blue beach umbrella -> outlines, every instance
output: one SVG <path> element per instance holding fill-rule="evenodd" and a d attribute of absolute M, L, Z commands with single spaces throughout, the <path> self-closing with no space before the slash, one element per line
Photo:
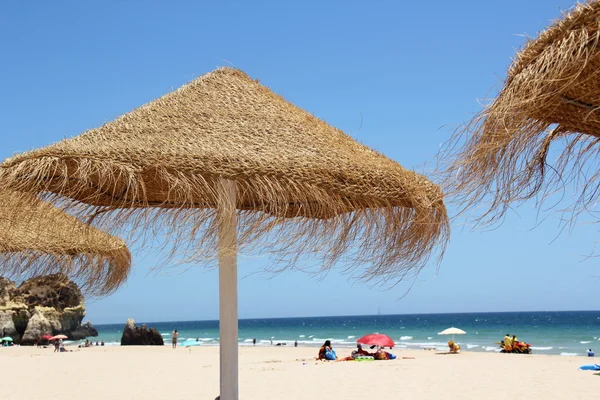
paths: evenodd
<path fill-rule="evenodd" d="M 4 337 L 0 339 L 0 341 L 4 341 L 11 342 L 14 340 L 12 338 L 7 336 L 8 337 Z"/>

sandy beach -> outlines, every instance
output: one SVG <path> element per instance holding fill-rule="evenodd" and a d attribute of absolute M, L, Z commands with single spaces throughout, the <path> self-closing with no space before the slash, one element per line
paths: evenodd
<path fill-rule="evenodd" d="M 395 351 L 399 359 L 387 361 L 359 362 L 318 362 L 314 360 L 316 348 L 242 347 L 240 351 L 240 399 L 287 400 L 341 398 L 348 400 L 371 398 L 384 399 L 507 399 L 587 399 L 596 395 L 600 377 L 593 372 L 577 370 L 579 366 L 595 360 L 584 357 L 573 357 L 464 352 L 458 355 L 447 355 L 429 351 Z M 173 349 L 169 347 L 107 347 L 74 349 L 72 353 L 53 353 L 52 348 L 14 347 L 0 349 L 0 358 L 4 367 L 2 398 L 11 400 L 64 399 L 83 396 L 88 400 L 121 399 L 214 399 L 219 393 L 218 346 Z"/>

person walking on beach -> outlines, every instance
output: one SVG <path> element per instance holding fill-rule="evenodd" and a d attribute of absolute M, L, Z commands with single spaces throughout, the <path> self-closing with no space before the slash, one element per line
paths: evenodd
<path fill-rule="evenodd" d="M 253 341 L 253 345 L 256 345 L 256 338 L 254 338 Z"/>
<path fill-rule="evenodd" d="M 178 335 L 178 331 L 176 330 L 175 329 L 172 333 L 172 348 L 175 349 L 177 345 Z"/>
<path fill-rule="evenodd" d="M 294 347 L 298 347 L 298 344 L 297 339 L 294 343 Z"/>
<path fill-rule="evenodd" d="M 60 339 L 56 340 L 55 340 L 54 344 L 55 350 L 54 348 L 54 352 L 59 352 L 60 350 Z"/>

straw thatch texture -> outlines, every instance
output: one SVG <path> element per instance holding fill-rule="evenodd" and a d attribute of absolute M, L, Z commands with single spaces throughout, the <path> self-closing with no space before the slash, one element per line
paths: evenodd
<path fill-rule="evenodd" d="M 195 255 L 210 259 L 217 255 L 216 208 L 221 200 L 219 178 L 236 181 L 238 193 L 239 242 L 276 255 L 280 261 L 295 262 L 297 256 L 311 253 L 323 257 L 325 270 L 339 260 L 349 266 L 365 262 L 373 264 L 360 278 L 397 278 L 411 270 L 418 270 L 437 244 L 445 245 L 448 232 L 447 214 L 440 189 L 423 176 L 404 169 L 397 163 L 358 143 L 340 131 L 290 103 L 238 70 L 222 68 L 202 76 L 181 88 L 95 129 L 44 148 L 18 155 L 5 161 L 0 168 L 2 179 L 22 190 L 37 192 L 49 191 L 93 206 L 94 221 L 106 222 L 105 228 L 132 222 L 135 228 L 161 220 L 160 228 L 175 236 L 177 244 L 188 245 Z"/>
<path fill-rule="evenodd" d="M 46 275 L 60 272 L 78 283 L 84 292 L 91 295 L 104 295 L 114 291 L 127 278 L 131 263 L 130 253 L 123 241 L 88 225 L 30 194 L 18 193 L 5 189 L 0 192 L 0 275 L 21 281 L 35 276 Z"/>
<path fill-rule="evenodd" d="M 490 221 L 503 215 L 511 202 L 524 200 L 539 196 L 540 201 L 556 191 L 572 185 L 577 188 L 573 207 L 569 210 L 577 214 L 598 198 L 598 160 L 588 161 L 597 156 L 600 131 L 600 2 L 592 1 L 577 6 L 561 20 L 557 21 L 536 39 L 528 42 L 510 66 L 505 84 L 497 98 L 464 128 L 459 130 L 442 153 L 443 158 L 452 162 L 446 168 L 448 183 L 447 193 L 466 208 L 471 208 L 491 194 L 492 203 L 480 219 Z M 565 143 L 557 162 L 550 163 L 547 159 L 550 146 L 558 139 Z"/>

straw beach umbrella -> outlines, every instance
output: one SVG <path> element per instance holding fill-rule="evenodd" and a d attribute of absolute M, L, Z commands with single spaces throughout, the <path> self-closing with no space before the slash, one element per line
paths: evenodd
<path fill-rule="evenodd" d="M 512 202 L 519 202 L 539 196 L 542 200 L 555 191 L 572 185 L 576 189 L 574 201 L 569 207 L 574 216 L 596 201 L 600 193 L 598 179 L 599 173 L 597 156 L 600 149 L 600 22 L 600 1 L 591 1 L 577 6 L 536 38 L 528 42 L 516 56 L 509 69 L 506 81 L 497 98 L 467 125 L 456 133 L 441 153 L 447 180 L 446 193 L 466 208 L 473 207 L 490 195 L 493 201 L 479 219 L 489 223 L 503 216 Z M 551 164 L 548 159 L 550 146 L 559 141 L 564 143 L 556 162 Z"/>
<path fill-rule="evenodd" d="M 273 255 L 280 265 L 291 266 L 302 256 L 316 256 L 325 270 L 337 263 L 347 266 L 358 278 L 380 280 L 398 279 L 421 268 L 438 244 L 443 251 L 449 227 L 441 190 L 423 176 L 403 168 L 395 162 L 356 142 L 342 132 L 286 101 L 239 70 L 222 68 L 202 76 L 177 90 L 82 135 L 8 159 L 0 167 L 0 178 L 14 187 L 25 191 L 53 193 L 61 201 L 69 197 L 100 226 L 111 228 L 132 223 L 134 229 L 160 226 L 174 241 L 174 248 L 191 250 L 196 260 L 219 260 L 220 304 L 221 400 L 237 399 L 237 248 L 245 246 Z"/>
<path fill-rule="evenodd" d="M 104 295 L 114 291 L 127 278 L 131 264 L 130 253 L 123 241 L 88 225 L 30 194 L 16 193 L 9 189 L 2 189 L 0 193 L 0 276 L 21 280 L 36 276 L 61 272 L 69 278 L 79 283 L 82 290 L 88 294 Z"/>

